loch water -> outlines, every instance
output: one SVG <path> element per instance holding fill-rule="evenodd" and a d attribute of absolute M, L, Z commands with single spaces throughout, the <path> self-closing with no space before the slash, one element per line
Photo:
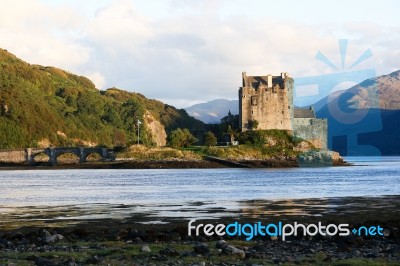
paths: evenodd
<path fill-rule="evenodd" d="M 103 216 L 114 216 L 126 212 L 152 212 L 161 215 L 172 215 L 182 209 L 194 209 L 186 215 L 199 216 L 205 208 L 214 208 L 235 209 L 240 202 L 252 200 L 271 200 L 338 197 L 400 195 L 400 157 L 349 157 L 345 159 L 355 165 L 339 167 L 306 168 L 234 169 L 147 169 L 143 170 L 131 169 L 108 169 L 94 170 L 86 169 L 64 170 L 0 170 L 0 211 L 4 214 L 18 210 L 29 216 L 29 211 L 34 209 L 65 208 L 77 205 L 88 214 L 95 208 L 107 206 L 131 206 L 102 212 Z"/>

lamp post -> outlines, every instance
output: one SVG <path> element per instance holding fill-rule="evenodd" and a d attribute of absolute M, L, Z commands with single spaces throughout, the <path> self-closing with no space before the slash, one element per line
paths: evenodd
<path fill-rule="evenodd" d="M 137 143 L 139 146 L 140 140 L 140 126 L 142 123 L 138 118 L 137 123 L 137 127 L 138 131 L 137 135 L 138 133 Z"/>

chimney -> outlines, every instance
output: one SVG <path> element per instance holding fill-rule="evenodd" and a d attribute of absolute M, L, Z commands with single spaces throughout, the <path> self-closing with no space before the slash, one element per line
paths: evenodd
<path fill-rule="evenodd" d="M 247 79 L 246 72 L 242 72 L 242 81 L 243 87 L 246 87 L 247 85 Z"/>
<path fill-rule="evenodd" d="M 272 84 L 272 75 L 270 74 L 268 75 L 267 76 L 267 86 L 268 88 L 272 88 L 273 87 Z"/>

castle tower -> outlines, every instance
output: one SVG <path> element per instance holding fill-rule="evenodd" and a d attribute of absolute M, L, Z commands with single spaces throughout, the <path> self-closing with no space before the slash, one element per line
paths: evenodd
<path fill-rule="evenodd" d="M 258 129 L 266 130 L 271 129 L 275 129 L 292 131 L 293 107 L 293 79 L 289 77 L 287 73 L 283 73 L 279 76 L 274 76 L 270 75 L 264 76 L 247 76 L 245 71 L 242 74 L 242 86 L 239 90 L 239 126 L 242 131 L 249 130 L 254 121 L 258 121 Z"/>

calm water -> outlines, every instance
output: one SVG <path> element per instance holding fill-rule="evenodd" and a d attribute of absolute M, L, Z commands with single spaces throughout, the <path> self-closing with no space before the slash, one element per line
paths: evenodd
<path fill-rule="evenodd" d="M 0 171 L 0 205 L 18 206 L 63 205 L 93 203 L 133 204 L 160 203 L 179 203 L 198 201 L 233 201 L 257 199 L 278 199 L 324 197 L 359 196 L 400 195 L 400 157 L 386 157 L 380 158 L 354 157 L 345 159 L 357 165 L 348 167 L 308 168 L 276 169 L 187 169 L 147 170 L 44 170 Z"/>
<path fill-rule="evenodd" d="M 306 168 L 280 169 L 188 169 L 146 170 L 32 170 L 0 171 L 0 211 L 5 213 L 16 208 L 28 210 L 32 207 L 43 208 L 68 205 L 85 207 L 123 204 L 129 206 L 136 206 L 129 211 L 157 211 L 162 214 L 163 210 L 172 212 L 188 206 L 194 206 L 198 209 L 209 207 L 235 208 L 240 201 L 259 199 L 283 199 L 329 197 L 400 195 L 400 157 L 355 157 L 345 159 L 357 165 L 348 167 Z"/>

